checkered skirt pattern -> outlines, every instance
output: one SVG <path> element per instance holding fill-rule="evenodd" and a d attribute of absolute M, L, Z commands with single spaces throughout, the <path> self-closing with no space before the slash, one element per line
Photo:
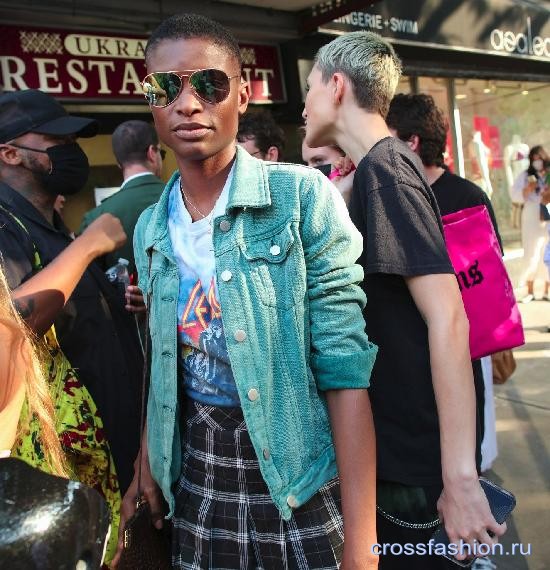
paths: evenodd
<path fill-rule="evenodd" d="M 173 568 L 189 570 L 255 569 L 266 570 L 305 570 L 338 569 L 343 549 L 343 527 L 339 483 L 337 478 L 324 485 L 306 504 L 295 510 L 289 521 L 283 520 L 271 497 L 261 474 L 256 456 L 240 408 L 217 408 L 187 400 L 182 474 L 175 489 L 176 509 L 173 521 L 172 548 Z"/>

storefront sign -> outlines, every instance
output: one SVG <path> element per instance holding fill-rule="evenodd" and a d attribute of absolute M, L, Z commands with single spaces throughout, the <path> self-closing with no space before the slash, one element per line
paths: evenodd
<path fill-rule="evenodd" d="M 148 37 L 129 34 L 117 36 L 73 32 L 61 30 L 0 26 L 0 85 L 5 92 L 35 87 L 60 99 L 106 101 L 127 101 L 144 102 L 140 82 L 145 75 L 144 52 Z M 271 45 L 241 44 L 243 62 L 243 77 L 250 84 L 251 102 L 266 104 L 286 101 L 286 96 L 278 49 Z"/>
<path fill-rule="evenodd" d="M 399 0 L 385 0 L 371 6 L 365 11 L 351 13 L 323 26 L 320 31 L 331 33 L 342 33 L 359 30 L 370 30 L 392 39 L 397 43 L 405 43 L 447 49 L 459 49 L 550 61 L 550 13 L 548 9 L 510 0 L 434 0 L 422 2 L 403 2 Z"/>
<path fill-rule="evenodd" d="M 240 44 L 241 54 L 243 62 L 243 77 L 248 84 L 251 97 L 250 102 L 257 104 L 268 104 L 273 103 L 286 102 L 286 94 L 280 59 L 280 55 L 277 47 L 271 45 L 251 44 Z"/>

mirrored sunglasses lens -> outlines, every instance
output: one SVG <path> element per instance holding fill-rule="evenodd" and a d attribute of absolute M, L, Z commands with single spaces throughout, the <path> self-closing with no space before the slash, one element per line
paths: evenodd
<path fill-rule="evenodd" d="M 229 79 L 225 72 L 215 69 L 207 69 L 194 72 L 189 78 L 189 82 L 192 87 L 200 98 L 210 103 L 221 103 L 228 95 L 230 90 Z"/>
<path fill-rule="evenodd" d="M 151 106 L 156 107 L 164 107 L 172 103 L 177 97 L 181 90 L 181 80 L 176 74 L 164 72 L 159 72 L 147 75 L 142 84 L 143 91 L 146 99 Z"/>

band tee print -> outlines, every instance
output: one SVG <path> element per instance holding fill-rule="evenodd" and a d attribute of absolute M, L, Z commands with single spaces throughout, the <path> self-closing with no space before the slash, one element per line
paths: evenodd
<path fill-rule="evenodd" d="M 212 229 L 210 217 L 193 222 L 183 202 L 179 189 L 178 179 L 171 190 L 169 201 L 169 231 L 180 280 L 177 310 L 178 350 L 178 371 L 186 396 L 205 404 L 217 406 L 239 406 L 240 402 L 230 364 L 222 320 L 215 273 L 215 262 L 212 240 Z M 232 171 L 214 208 L 212 219 L 225 212 Z"/>

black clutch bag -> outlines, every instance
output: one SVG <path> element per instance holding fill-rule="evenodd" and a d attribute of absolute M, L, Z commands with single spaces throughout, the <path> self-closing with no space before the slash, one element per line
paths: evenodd
<path fill-rule="evenodd" d="M 516 500 L 513 494 L 490 481 L 482 477 L 479 478 L 481 486 L 485 493 L 492 513 L 497 523 L 502 524 L 506 520 L 516 505 Z M 443 526 L 439 526 L 432 538 L 436 547 L 439 544 L 444 545 L 445 549 L 449 546 L 450 542 Z M 476 557 L 462 561 L 458 560 L 449 554 L 444 556 L 459 566 L 466 568 L 471 567 Z"/>
<path fill-rule="evenodd" d="M 138 460 L 138 496 L 136 500 L 136 510 L 134 514 L 125 524 L 123 536 L 123 548 L 119 562 L 116 570 L 171 570 L 171 546 L 169 533 L 166 522 L 161 530 L 154 528 L 152 515 L 149 504 L 143 499 L 141 483 L 141 460 L 142 448 L 140 448 Z M 149 322 L 150 292 L 147 301 L 144 359 L 142 382 L 141 417 L 141 442 L 143 437 L 145 421 L 145 405 L 147 394 L 149 351 L 150 338 L 149 333 Z M 149 275 L 151 266 L 151 257 L 149 253 Z"/>
<path fill-rule="evenodd" d="M 157 530 L 153 525 L 151 512 L 147 502 L 140 502 L 135 513 L 127 522 L 124 529 L 123 542 L 123 549 L 117 570 L 171 570 L 170 541 L 169 533 L 165 530 L 166 526 L 161 530 Z"/>

